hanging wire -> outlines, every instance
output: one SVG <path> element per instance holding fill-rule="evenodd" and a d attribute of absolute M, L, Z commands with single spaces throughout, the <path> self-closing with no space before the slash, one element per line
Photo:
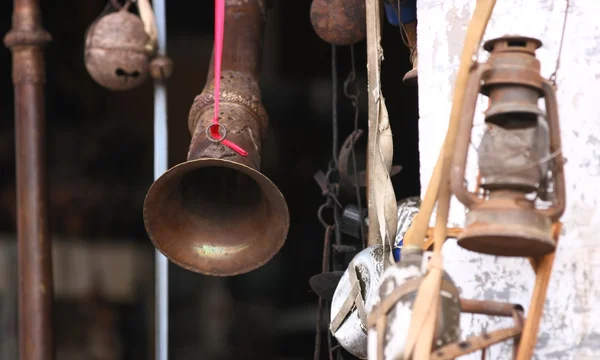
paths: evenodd
<path fill-rule="evenodd" d="M 316 327 L 315 343 L 314 356 L 314 360 L 320 360 L 320 356 L 322 337 L 323 309 L 327 302 L 319 296 L 318 305 Z M 325 232 L 323 244 L 322 267 L 322 273 L 328 272 L 330 268 L 329 261 L 330 256 L 331 240 L 331 234 L 332 226 L 330 225 L 326 227 Z M 332 360 L 331 349 L 331 341 L 328 336 L 329 354 L 330 360 Z"/>
<path fill-rule="evenodd" d="M 563 24 L 562 28 L 560 41 L 559 45 L 559 49 L 557 57 L 555 70 L 551 75 L 549 79 L 552 83 L 553 86 L 556 86 L 556 82 L 558 70 L 559 70 L 562 51 L 563 46 L 566 27 L 569 10 L 570 4 L 570 0 L 566 0 L 565 14 L 564 15 Z"/>
<path fill-rule="evenodd" d="M 402 41 L 406 47 L 408 47 L 411 51 L 411 55 L 414 50 L 414 46 L 410 46 L 406 33 L 406 29 L 404 25 L 401 21 L 401 17 L 400 2 L 399 0 L 395 0 L 395 1 L 397 5 L 394 4 L 393 0 L 387 0 L 387 1 L 392 7 L 399 21 L 399 26 L 400 34 Z"/>
<path fill-rule="evenodd" d="M 359 107 L 359 103 L 358 103 L 360 92 L 359 88 L 356 82 L 356 69 L 354 49 L 354 45 L 350 45 L 351 67 L 351 71 L 344 83 L 344 93 L 346 97 L 351 100 L 354 110 L 354 131 L 358 131 Z M 362 201 L 360 191 L 358 170 L 355 151 L 355 142 L 353 138 L 351 145 L 351 156 L 353 169 L 353 173 L 355 185 L 356 204 L 358 208 L 359 214 L 362 214 Z M 365 234 L 363 221 L 360 221 L 360 237 L 363 249 L 366 247 L 366 240 L 364 234 Z M 351 92 L 351 87 L 353 87 L 354 92 Z"/>
<path fill-rule="evenodd" d="M 337 49 L 336 45 L 332 45 L 331 50 L 331 61 L 332 83 L 332 160 L 332 164 L 330 164 L 330 171 L 333 166 L 333 172 L 337 175 L 335 180 L 337 184 L 338 154 L 338 87 L 337 64 Z M 335 228 L 334 226 L 335 243 L 339 245 L 341 242 L 341 231 L 340 227 L 341 217 L 340 210 L 341 206 L 335 206 L 334 204 L 333 209 L 334 220 Z M 339 191 L 339 186 L 334 186 L 333 192 L 336 199 Z"/>
<path fill-rule="evenodd" d="M 320 171 L 315 174 L 314 178 L 321 188 L 322 195 L 326 197 L 325 201 L 319 208 L 316 216 L 325 229 L 325 237 L 323 251 L 323 256 L 322 273 L 330 271 L 330 267 L 329 263 L 331 244 L 331 232 L 333 232 L 335 240 L 335 244 L 341 244 L 341 217 L 340 210 L 342 206 L 337 198 L 339 194 L 338 175 L 338 108 L 338 98 L 337 94 L 338 90 L 337 65 L 337 49 L 335 45 L 331 45 L 332 96 L 332 159 L 328 162 L 328 171 L 324 174 Z M 323 313 L 324 308 L 328 303 L 323 299 L 319 297 L 317 316 L 315 342 L 314 359 L 319 360 L 322 340 L 322 334 L 321 330 Z M 329 224 L 323 217 L 323 210 L 332 208 L 334 224 Z M 327 339 L 328 347 L 329 359 L 333 360 L 331 333 L 328 331 Z"/>

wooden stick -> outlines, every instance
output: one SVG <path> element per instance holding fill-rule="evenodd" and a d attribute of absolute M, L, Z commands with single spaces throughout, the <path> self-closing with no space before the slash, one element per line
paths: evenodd
<path fill-rule="evenodd" d="M 422 247 L 423 250 L 426 251 L 430 250 L 434 242 L 433 233 L 434 228 L 430 227 L 427 231 L 426 238 L 425 242 L 423 242 Z M 457 227 L 453 227 L 451 228 L 447 228 L 446 239 L 446 240 L 452 238 L 457 238 L 464 230 L 463 228 Z"/>
<path fill-rule="evenodd" d="M 431 178 L 424 198 L 422 202 L 418 213 L 405 235 L 403 243 L 403 248 L 414 247 L 421 247 L 427 232 L 432 213 L 437 200 L 441 176 L 443 153 L 444 146 L 442 147 Z"/>
<path fill-rule="evenodd" d="M 536 344 L 541 320 L 543 313 L 549 283 L 556 251 L 544 256 L 537 261 L 537 266 L 532 264 L 536 273 L 536 280 L 532 298 L 530 302 L 530 307 L 525 321 L 520 343 L 517 354 L 516 360 L 530 360 L 533 356 Z M 553 236 L 558 245 L 559 236 L 562 226 L 561 222 L 553 225 Z"/>
<path fill-rule="evenodd" d="M 428 359 L 431 351 L 438 313 L 440 285 L 443 274 L 441 249 L 446 237 L 451 194 L 450 181 L 450 168 L 464 99 L 474 55 L 478 49 L 492 12 L 496 2 L 495 0 L 478 0 L 477 4 L 468 28 L 465 40 L 455 87 L 451 115 L 443 151 L 443 158 L 434 233 L 434 255 L 430 263 L 429 270 L 419 289 L 414 306 L 409 333 L 404 354 L 405 359 L 410 358 L 414 349 L 414 360 Z"/>

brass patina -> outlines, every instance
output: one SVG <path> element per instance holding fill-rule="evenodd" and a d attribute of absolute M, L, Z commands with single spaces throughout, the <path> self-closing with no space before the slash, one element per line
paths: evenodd
<path fill-rule="evenodd" d="M 176 165 L 156 180 L 149 190 L 144 205 L 144 220 L 146 229 L 155 247 L 176 264 L 191 271 L 216 276 L 230 276 L 251 271 L 267 263 L 284 245 L 289 226 L 289 215 L 286 201 L 277 187 L 260 172 L 261 145 L 268 126 L 267 114 L 261 102 L 258 83 L 266 7 L 262 0 L 235 1 L 228 0 L 226 5 L 219 121 L 221 130 L 226 130 L 226 138 L 243 148 L 249 155 L 243 156 L 208 135 L 207 128 L 213 124 L 214 108 L 214 75 L 212 61 L 209 66 L 208 80 L 201 94 L 196 97 L 190 111 L 188 124 L 192 137 L 186 162 Z"/>

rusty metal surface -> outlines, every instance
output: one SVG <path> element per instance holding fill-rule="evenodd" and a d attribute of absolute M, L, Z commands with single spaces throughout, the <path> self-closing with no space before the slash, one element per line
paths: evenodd
<path fill-rule="evenodd" d="M 37 0 L 15 0 L 14 4 L 12 29 L 4 39 L 5 45 L 11 49 L 13 58 L 13 79 L 15 99 L 16 154 L 17 212 L 19 299 L 19 347 L 20 359 L 26 360 L 55 359 L 52 328 L 52 313 L 53 291 L 51 257 L 51 249 L 47 213 L 47 192 L 45 146 L 45 101 L 44 94 L 45 76 L 43 47 L 52 40 L 50 34 L 43 29 L 39 4 Z"/>
<path fill-rule="evenodd" d="M 460 301 L 461 312 L 468 313 L 495 316 L 512 317 L 515 311 L 519 311 L 522 312 L 523 310 L 522 306 L 517 304 L 487 300 L 481 300 L 465 299 L 461 298 Z"/>
<path fill-rule="evenodd" d="M 556 245 L 551 235 L 551 223 L 559 218 L 564 208 L 564 182 L 557 107 L 554 92 L 540 73 L 540 63 L 534 54 L 541 45 L 540 40 L 518 36 L 505 36 L 485 42 L 484 47 L 491 55 L 485 64 L 476 64 L 469 81 L 459 128 L 459 138 L 464 140 L 457 142 L 451 179 L 453 193 L 470 210 L 466 216 L 465 231 L 458 236 L 458 244 L 467 249 L 482 253 L 503 256 L 523 256 L 538 257 L 553 251 Z M 464 181 L 466 162 L 476 100 L 479 93 L 489 97 L 489 106 L 485 114 L 486 129 L 478 149 L 478 159 L 482 190 L 485 197 L 467 190 Z M 547 181 L 553 181 L 552 206 L 546 210 L 536 208 L 534 200 L 525 196 L 534 193 L 543 199 L 548 198 Z M 539 97 L 546 97 L 546 111 L 542 111 L 538 106 Z M 553 180 L 549 180 L 549 170 Z"/>
<path fill-rule="evenodd" d="M 313 28 L 319 37 L 330 44 L 337 45 L 351 45 L 363 40 L 366 36 L 366 15 L 365 2 L 360 0 L 314 0 L 311 6 L 310 17 Z"/>
<path fill-rule="evenodd" d="M 154 79 L 166 81 L 172 75 L 173 71 L 173 63 L 171 59 L 167 56 L 156 56 L 150 63 L 150 73 Z"/>
<path fill-rule="evenodd" d="M 114 91 L 122 91 L 134 88 L 143 83 L 148 76 L 151 51 L 148 47 L 150 39 L 145 31 L 143 23 L 139 17 L 129 12 L 127 4 L 117 11 L 103 15 L 91 24 L 86 34 L 84 54 L 86 68 L 91 77 L 101 86 Z"/>
<path fill-rule="evenodd" d="M 247 150 L 248 156 L 242 156 L 228 147 L 207 137 L 206 129 L 212 124 L 214 106 L 213 63 L 209 67 L 207 82 L 201 94 L 195 98 L 189 113 L 188 125 L 192 137 L 186 162 L 172 168 L 155 181 L 148 192 L 144 205 L 144 220 L 147 232 L 155 246 L 172 261 L 185 269 L 213 276 L 229 276 L 249 272 L 267 263 L 283 247 L 289 226 L 289 215 L 286 201 L 276 186 L 260 172 L 260 156 L 262 140 L 266 134 L 268 118 L 260 99 L 258 80 L 264 28 L 264 2 L 256 0 L 229 1 L 226 5 L 219 121 L 227 130 L 227 139 Z"/>
<path fill-rule="evenodd" d="M 533 202 L 525 198 L 525 194 L 514 191 L 503 191 L 497 190 L 490 193 L 490 198 L 467 213 L 465 221 L 465 231 L 458 236 L 458 244 L 467 249 L 481 253 L 502 256 L 537 257 L 550 253 L 555 249 L 556 245 L 551 233 L 551 222 L 550 218 L 535 211 Z"/>
<path fill-rule="evenodd" d="M 514 327 L 502 329 L 479 335 L 472 336 L 463 341 L 450 344 L 438 349 L 431 354 L 431 360 L 452 360 L 459 357 L 479 350 L 483 351 L 482 358 L 485 358 L 486 349 L 490 346 L 505 341 L 513 337 L 514 344 L 518 344 L 523 328 L 524 321 L 522 309 L 513 309 L 511 316 L 514 318 Z"/>

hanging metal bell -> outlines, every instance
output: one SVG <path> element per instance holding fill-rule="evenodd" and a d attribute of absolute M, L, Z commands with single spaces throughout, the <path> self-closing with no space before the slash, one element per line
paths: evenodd
<path fill-rule="evenodd" d="M 319 37 L 323 40 L 334 45 L 351 45 L 363 40 L 366 36 L 366 18 L 365 1 L 361 0 L 314 0 L 311 6 L 310 17 L 313 28 Z"/>
<path fill-rule="evenodd" d="M 379 359 L 378 354 L 383 354 L 383 359 L 399 359 L 403 357 L 406 341 L 410 326 L 413 307 L 421 281 L 425 276 L 425 267 L 423 263 L 423 250 L 404 247 L 401 261 L 395 265 L 388 268 L 381 276 L 379 288 L 371 315 L 377 321 L 382 317 L 384 321 L 384 333 L 380 335 L 375 326 L 369 328 L 368 337 L 368 359 Z M 433 347 L 437 348 L 458 341 L 460 334 L 460 303 L 458 290 L 448 274 L 444 272 L 440 294 L 440 305 Z M 397 302 L 389 304 L 390 308 L 382 308 L 387 303 L 381 301 L 387 297 L 394 296 L 397 291 L 403 292 Z M 379 342 L 379 336 L 383 336 L 383 341 Z M 381 343 L 383 344 L 383 349 L 378 348 Z"/>
<path fill-rule="evenodd" d="M 118 11 L 103 16 L 92 24 L 88 29 L 85 40 L 85 62 L 86 68 L 91 77 L 100 85 L 114 91 L 122 91 L 134 88 L 143 83 L 149 74 L 149 63 L 152 50 L 149 37 L 145 31 L 143 22 L 139 17 L 127 11 L 127 5 Z"/>

